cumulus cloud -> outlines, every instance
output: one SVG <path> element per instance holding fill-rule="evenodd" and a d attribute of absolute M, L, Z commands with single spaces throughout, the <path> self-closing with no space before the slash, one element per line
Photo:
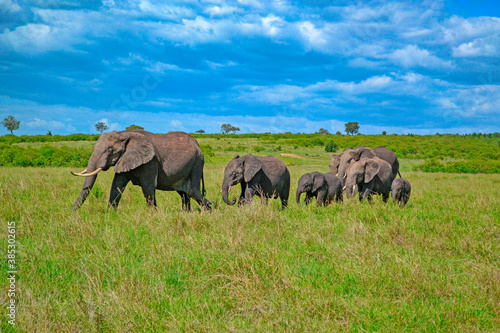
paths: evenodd
<path fill-rule="evenodd" d="M 242 11 L 239 8 L 230 6 L 212 6 L 207 8 L 206 8 L 204 12 L 210 15 L 211 17 L 224 16 L 230 15 L 234 13 Z"/>
<path fill-rule="evenodd" d="M 62 131 L 71 133 L 76 131 L 76 129 L 73 125 L 65 124 L 63 122 L 51 120 L 43 120 L 38 118 L 34 118 L 33 120 L 26 123 L 26 126 L 31 129 L 42 132 L 45 131 L 58 132 Z"/>
<path fill-rule="evenodd" d="M 467 43 L 463 43 L 458 46 L 453 48 L 453 53 L 452 53 L 454 57 L 476 57 L 481 56 L 485 57 L 500 56 L 500 33 L 499 33 L 483 38 L 477 38 L 472 41 Z"/>
<path fill-rule="evenodd" d="M 415 45 L 409 45 L 404 48 L 396 50 L 392 53 L 387 56 L 390 60 L 403 66 L 406 68 L 413 67 L 417 67 L 417 66 L 434 68 L 439 67 L 451 67 L 452 65 L 451 61 L 445 61 L 432 54 L 426 49 L 421 49 Z"/>

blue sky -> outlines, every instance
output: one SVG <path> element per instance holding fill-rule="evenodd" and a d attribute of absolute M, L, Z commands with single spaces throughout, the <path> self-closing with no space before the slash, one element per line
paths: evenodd
<path fill-rule="evenodd" d="M 443 133 L 500 132 L 500 3 L 496 1 L 373 1 L 365 2 L 310 0 L 268 0 L 104 1 L 46 0 L 30 1 L 0 0 L 0 118 L 12 115 L 22 122 L 17 134 L 46 134 L 95 133 L 94 123 L 105 121 L 111 130 L 122 130 L 130 124 L 140 125 L 153 132 L 167 132 L 172 130 L 218 132 L 222 123 L 229 122 L 245 132 L 314 132 L 322 127 L 332 132 L 343 131 L 345 122 L 358 120 L 363 134 L 376 134 L 381 132 L 426 134 Z"/>

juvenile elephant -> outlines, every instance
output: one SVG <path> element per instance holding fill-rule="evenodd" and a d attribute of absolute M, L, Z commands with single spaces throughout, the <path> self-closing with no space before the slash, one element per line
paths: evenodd
<path fill-rule="evenodd" d="M 338 176 L 344 186 L 345 184 L 345 180 L 347 175 L 347 171 L 351 163 L 358 161 L 364 158 L 372 158 L 377 157 L 388 162 L 391 166 L 391 171 L 393 174 L 394 178 L 399 174 L 400 178 L 399 169 L 399 162 L 395 153 L 391 150 L 383 146 L 379 146 L 373 149 L 365 146 L 359 146 L 355 149 L 351 148 L 347 149 L 340 155 L 340 161 L 338 167 Z M 330 164 L 332 165 L 334 158 L 333 156 Z M 336 161 L 339 157 L 335 157 Z"/>
<path fill-rule="evenodd" d="M 240 183 L 242 191 L 238 201 L 238 206 L 246 203 L 250 203 L 256 194 L 260 196 L 263 202 L 267 202 L 267 198 L 280 198 L 282 203 L 282 208 L 286 208 L 288 202 L 290 186 L 290 174 L 287 168 L 283 162 L 274 156 L 268 156 L 264 157 L 248 154 L 241 157 L 238 155 L 231 160 L 225 168 L 224 179 L 222 185 L 222 196 L 225 203 L 233 206 L 237 199 L 229 200 L 228 196 L 232 186 Z"/>
<path fill-rule="evenodd" d="M 398 178 L 393 181 L 391 186 L 392 196 L 393 200 L 395 204 L 399 204 L 402 208 L 406 205 L 409 200 L 411 192 L 411 186 L 408 180 L 407 180 L 403 178 Z"/>
<path fill-rule="evenodd" d="M 343 199 L 342 194 L 342 186 L 338 177 L 331 173 L 311 172 L 313 173 L 306 173 L 299 179 L 296 194 L 296 198 L 297 204 L 300 204 L 300 198 L 302 193 L 306 193 L 305 202 L 306 206 L 314 196 L 315 197 L 318 205 L 326 205 L 333 201 L 342 202 Z"/>
<path fill-rule="evenodd" d="M 377 157 L 372 158 L 364 158 L 351 164 L 347 172 L 345 188 L 347 198 L 350 198 L 354 194 L 356 186 L 359 192 L 359 199 L 370 199 L 372 194 L 379 194 L 383 196 L 384 203 L 388 201 L 391 189 L 391 185 L 395 177 L 392 171 L 391 165 L 387 162 Z"/>
<path fill-rule="evenodd" d="M 155 189 L 167 191 L 177 191 L 181 197 L 183 209 L 190 210 L 190 199 L 194 198 L 203 209 L 210 209 L 210 203 L 204 196 L 205 190 L 203 174 L 204 157 L 196 140 L 191 136 L 183 132 L 173 132 L 166 134 L 154 134 L 141 130 L 128 130 L 120 132 L 111 132 L 102 134 L 96 144 L 86 169 L 80 173 L 71 173 L 76 176 L 87 177 L 79 196 L 73 206 L 73 211 L 77 210 L 86 199 L 100 171 L 106 171 L 113 165 L 115 174 L 111 187 L 109 202 L 109 206 L 116 209 L 126 185 L 130 182 L 141 187 L 148 205 L 156 205 Z M 200 192 L 200 181 L 204 188 Z"/>

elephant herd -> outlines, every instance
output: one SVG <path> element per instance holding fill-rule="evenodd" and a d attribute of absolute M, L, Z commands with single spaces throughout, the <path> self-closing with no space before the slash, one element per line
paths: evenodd
<path fill-rule="evenodd" d="M 211 203 L 206 199 L 203 170 L 204 157 L 196 139 L 184 132 L 173 132 L 165 134 L 155 134 L 141 130 L 126 130 L 128 131 L 104 133 L 97 141 L 86 170 L 72 175 L 86 178 L 80 193 L 73 206 L 73 211 L 77 210 L 87 198 L 96 180 L 97 174 L 114 166 L 115 173 L 110 191 L 109 206 L 116 209 L 126 186 L 130 182 L 141 187 L 148 205 L 156 207 L 156 190 L 177 191 L 182 200 L 182 209 L 191 210 L 191 199 L 195 200 L 203 210 L 211 210 Z M 342 202 L 344 190 L 348 198 L 359 192 L 359 199 L 370 199 L 372 194 L 381 194 L 385 203 L 388 199 L 392 189 L 393 201 L 403 207 L 408 201 L 411 190 L 409 182 L 402 178 L 395 179 L 399 172 L 399 162 L 394 152 L 384 147 L 370 148 L 361 145 L 355 149 L 350 148 L 340 155 L 332 155 L 329 173 L 314 172 L 305 174 L 299 179 L 295 200 L 299 203 L 301 194 L 306 192 L 305 203 L 309 203 L 312 198 L 316 198 L 318 205 L 325 205 L 333 201 Z M 264 203 L 269 198 L 280 198 L 283 208 L 287 207 L 290 189 L 290 173 L 284 163 L 273 155 L 264 157 L 248 154 L 243 156 L 236 156 L 226 165 L 221 191 L 224 202 L 229 205 L 234 205 L 237 199 L 229 200 L 229 194 L 233 185 L 241 184 L 241 193 L 238 199 L 238 206 L 250 203 L 255 195 L 259 196 Z"/>

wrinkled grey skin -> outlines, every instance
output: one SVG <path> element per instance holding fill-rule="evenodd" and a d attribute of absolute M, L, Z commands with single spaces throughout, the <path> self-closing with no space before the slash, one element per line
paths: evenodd
<path fill-rule="evenodd" d="M 338 176 L 344 186 L 345 184 L 345 178 L 347 174 L 347 171 L 351 163 L 358 161 L 363 158 L 372 158 L 377 157 L 388 162 L 391 166 L 391 171 L 395 178 L 399 172 L 399 162 L 395 153 L 391 150 L 383 146 L 379 146 L 373 149 L 365 146 L 359 146 L 354 149 L 352 148 L 346 149 L 340 158 L 340 162 L 338 168 Z"/>
<path fill-rule="evenodd" d="M 339 155 L 333 154 L 330 161 L 329 166 L 330 172 L 335 175 L 338 175 L 338 171 L 342 154 Z"/>
<path fill-rule="evenodd" d="M 393 201 L 394 203 L 400 205 L 398 206 L 404 207 L 408 202 L 410 197 L 411 191 L 411 186 L 408 180 L 407 180 L 403 178 L 396 178 L 392 183 L 391 188 Z"/>
<path fill-rule="evenodd" d="M 370 200 L 372 194 L 378 194 L 383 196 L 384 203 L 388 201 L 391 189 L 391 185 L 395 177 L 392 171 L 391 165 L 387 162 L 377 157 L 372 158 L 363 158 L 351 164 L 347 172 L 345 188 L 347 199 L 354 195 L 356 186 L 359 192 L 359 200 L 367 199 Z"/>
<path fill-rule="evenodd" d="M 251 203 L 254 195 L 260 195 L 262 202 L 267 202 L 267 198 L 280 198 L 282 203 L 282 208 L 286 208 L 288 202 L 290 187 L 290 174 L 284 163 L 279 159 L 273 156 L 268 156 L 264 157 L 248 154 L 241 157 L 238 155 L 229 162 L 225 169 L 224 178 L 222 185 L 222 196 L 225 203 L 233 206 L 237 199 L 230 201 L 228 197 L 231 185 L 241 184 L 242 191 L 238 201 L 238 206 Z"/>
<path fill-rule="evenodd" d="M 194 198 L 203 209 L 210 209 L 210 202 L 204 197 L 205 193 L 203 175 L 204 158 L 201 150 L 196 140 L 191 136 L 183 132 L 173 132 L 166 134 L 154 134 L 141 130 L 128 130 L 128 131 L 104 133 L 97 141 L 87 167 L 87 174 L 101 167 L 105 172 L 113 165 L 115 174 L 111 187 L 109 202 L 109 206 L 116 209 L 126 186 L 130 182 L 141 187 L 148 206 L 154 205 L 156 207 L 155 189 L 167 191 L 177 191 L 181 197 L 183 209 L 190 210 L 190 199 Z M 77 210 L 85 201 L 96 179 L 97 175 L 86 178 L 82 189 L 73 207 L 73 211 Z M 203 190 L 200 192 L 200 182 L 203 182 Z"/>
<path fill-rule="evenodd" d="M 296 200 L 297 204 L 300 204 L 300 198 L 302 193 L 306 193 L 305 200 L 306 206 L 314 196 L 319 206 L 327 205 L 333 201 L 342 202 L 343 199 L 342 194 L 342 186 L 340 181 L 333 173 L 327 173 L 313 172 L 311 173 L 306 173 L 299 179 L 296 194 Z"/>

